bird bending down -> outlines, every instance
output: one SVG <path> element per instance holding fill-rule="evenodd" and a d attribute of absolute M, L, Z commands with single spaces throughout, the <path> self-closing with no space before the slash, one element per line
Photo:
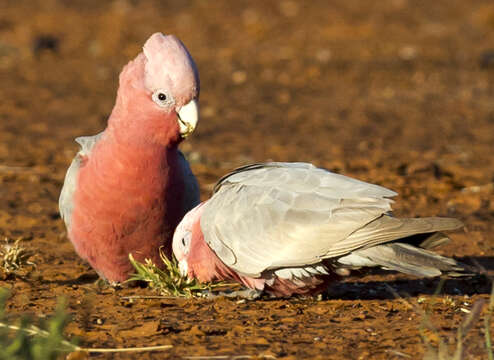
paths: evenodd
<path fill-rule="evenodd" d="M 116 103 L 109 118 L 107 128 L 97 135 L 76 138 L 81 147 L 68 169 L 59 201 L 60 213 L 66 225 L 68 235 L 77 253 L 91 265 L 101 277 L 111 282 L 125 281 L 133 271 L 128 257 L 131 253 L 136 260 L 143 261 L 148 257 L 156 264 L 162 264 L 159 254 L 159 247 L 164 245 L 165 253 L 170 256 L 173 231 L 185 213 L 199 203 L 199 188 L 186 160 L 178 149 L 179 143 L 195 129 L 198 119 L 199 76 L 193 60 L 182 42 L 172 35 L 167 36 L 156 32 L 146 42 L 141 53 L 124 67 L 120 75 Z"/>
<path fill-rule="evenodd" d="M 330 172 L 307 163 L 279 163 L 273 162 L 242 167 L 223 177 L 215 187 L 213 196 L 190 211 L 178 225 L 173 238 L 173 250 L 183 274 L 200 281 L 231 280 L 239 282 L 249 288 L 264 291 L 275 296 L 289 296 L 295 294 L 316 294 L 325 290 L 330 282 L 338 278 L 337 272 L 342 269 L 351 269 L 376 266 L 417 276 L 459 275 L 467 269 L 453 259 L 433 253 L 431 249 L 450 239 L 440 232 L 459 228 L 463 224 L 456 219 L 435 217 L 421 218 L 396 218 L 391 215 L 391 199 L 396 193 L 383 187 L 367 183 Z"/>

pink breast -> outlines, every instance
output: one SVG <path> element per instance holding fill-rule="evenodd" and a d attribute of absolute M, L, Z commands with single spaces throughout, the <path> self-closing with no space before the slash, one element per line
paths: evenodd
<path fill-rule="evenodd" d="M 74 209 L 72 215 L 72 223 L 69 235 L 79 255 L 87 260 L 99 274 L 111 281 L 121 281 L 126 279 L 132 269 L 127 257 L 130 252 L 139 262 L 149 257 L 156 265 L 161 263 L 158 250 L 161 245 L 167 245 L 166 251 L 170 255 L 171 239 L 174 229 L 182 215 L 183 182 L 175 160 L 161 154 L 157 151 L 110 146 L 103 143 L 96 146 L 87 162 L 81 167 L 78 178 L 78 188 L 74 195 Z"/>

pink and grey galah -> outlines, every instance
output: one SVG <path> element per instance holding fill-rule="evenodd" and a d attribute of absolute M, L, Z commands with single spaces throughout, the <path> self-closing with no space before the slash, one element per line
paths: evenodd
<path fill-rule="evenodd" d="M 247 165 L 223 177 L 216 185 L 213 196 L 190 211 L 178 225 L 173 238 L 173 251 L 183 274 L 201 281 L 233 280 L 253 289 L 277 296 L 287 296 L 295 294 L 314 294 L 324 291 L 330 282 L 339 278 L 338 274 L 362 267 L 379 267 L 417 276 L 434 277 L 442 274 L 459 275 L 467 271 L 465 266 L 450 258 L 439 255 L 429 250 L 450 240 L 440 232 L 459 228 L 463 225 L 457 219 L 436 217 L 420 218 L 395 218 L 391 213 L 392 197 L 398 194 L 385 188 L 333 173 L 306 163 L 272 163 Z"/>
<path fill-rule="evenodd" d="M 94 136 L 79 137 L 75 140 L 82 146 L 68 169 L 59 201 L 60 213 L 66 225 L 68 235 L 77 253 L 91 265 L 101 277 L 111 282 L 125 281 L 133 271 L 129 258 L 130 253 L 137 260 L 151 259 L 155 264 L 162 264 L 158 251 L 163 245 L 166 254 L 170 256 L 173 231 L 186 212 L 199 203 L 199 188 L 186 160 L 178 149 L 178 144 L 195 129 L 198 119 L 199 76 L 195 63 L 182 42 L 174 36 L 155 33 L 146 42 L 141 53 L 124 67 L 120 75 L 116 102 L 104 131 Z"/>

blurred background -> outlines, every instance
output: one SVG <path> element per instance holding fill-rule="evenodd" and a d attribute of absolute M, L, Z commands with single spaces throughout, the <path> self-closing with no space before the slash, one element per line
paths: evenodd
<path fill-rule="evenodd" d="M 200 183 L 203 198 L 208 198 L 215 180 L 233 168 L 256 160 L 307 161 L 332 170 L 388 187 L 401 193 L 394 207 L 398 215 L 415 216 L 441 215 L 457 217 L 466 223 L 466 232 L 453 235 L 454 242 L 443 249 L 444 254 L 490 258 L 494 253 L 492 234 L 494 230 L 494 3 L 490 0 L 383 0 L 379 1 L 211 0 L 0 0 L 0 237 L 21 238 L 36 251 L 40 283 L 34 288 L 23 282 L 4 283 L 24 294 L 9 306 L 18 311 L 51 309 L 57 296 L 67 292 L 73 300 L 81 296 L 77 286 L 69 287 L 71 279 L 82 278 L 92 271 L 75 255 L 58 214 L 57 202 L 66 169 L 78 149 L 74 137 L 95 134 L 103 129 L 114 104 L 120 69 L 140 52 L 143 44 L 152 33 L 159 31 L 180 37 L 198 64 L 201 80 L 201 118 L 197 131 L 181 145 Z M 100 296 L 94 312 L 113 316 L 115 329 L 122 327 L 118 299 Z M 357 349 L 345 342 L 355 338 L 346 325 L 338 328 L 330 343 L 342 345 L 342 357 L 355 358 Z M 397 333 L 416 332 L 416 324 L 404 320 L 374 339 L 395 341 Z M 121 344 L 125 341 L 103 325 L 87 341 Z M 71 310 L 81 322 L 87 322 L 84 311 L 71 301 Z M 399 341 L 402 349 L 420 342 L 417 337 Z M 297 336 L 315 337 L 313 333 L 294 327 Z M 363 347 L 367 346 L 368 335 L 359 324 Z M 179 343 L 189 333 L 181 330 L 173 334 Z M 465 292 L 479 293 L 473 284 Z M 269 340 L 269 330 L 259 332 Z M 305 351 L 317 351 L 317 347 L 304 347 Z M 454 311 L 458 323 L 462 313 Z M 303 351 L 296 343 L 294 351 Z"/>
<path fill-rule="evenodd" d="M 197 152 L 208 161 L 237 162 L 268 159 L 316 161 L 344 168 L 345 159 L 360 157 L 377 161 L 395 154 L 419 152 L 421 158 L 429 151 L 438 151 L 438 157 L 458 152 L 479 161 L 471 152 L 474 144 L 484 154 L 492 142 L 493 101 L 494 45 L 494 6 L 491 1 L 425 1 L 385 0 L 374 4 L 358 1 L 235 1 L 179 0 L 175 1 L 3 0 L 0 4 L 0 66 L 2 86 L 2 132 L 12 134 L 3 143 L 25 144 L 23 155 L 9 154 L 11 161 L 22 163 L 27 152 L 41 150 L 32 141 L 47 141 L 56 136 L 55 148 L 46 149 L 41 156 L 63 156 L 74 136 L 96 133 L 103 128 L 113 104 L 119 71 L 125 63 L 136 56 L 147 37 L 157 31 L 176 34 L 187 46 L 198 64 L 202 82 L 202 120 L 196 134 L 183 147 Z M 0 155 L 7 156 L 5 147 Z"/>
<path fill-rule="evenodd" d="M 102 130 L 111 111 L 122 66 L 137 55 L 148 36 L 157 31 L 177 35 L 186 45 L 198 64 L 201 80 L 201 119 L 197 131 L 182 144 L 201 183 L 203 197 L 207 197 L 214 182 L 232 168 L 249 162 L 271 160 L 308 161 L 342 173 L 385 185 L 400 192 L 403 199 L 395 206 L 398 212 L 413 216 L 437 213 L 479 220 L 471 214 L 480 214 L 482 224 L 493 216 L 492 185 L 494 174 L 494 4 L 490 1 L 423 1 L 389 0 L 376 2 L 315 0 L 308 2 L 285 0 L 278 1 L 180 0 L 172 1 L 100 0 L 1 0 L 0 8 L 0 156 L 2 183 L 0 195 L 8 200 L 3 206 L 4 234 L 21 233 L 19 225 L 46 234 L 46 225 L 40 226 L 40 218 L 60 232 L 56 202 L 65 171 L 77 148 L 73 140 L 77 136 L 94 134 Z"/>
<path fill-rule="evenodd" d="M 420 152 L 438 148 L 443 154 L 454 147 L 467 151 L 472 142 L 488 144 L 493 137 L 482 127 L 492 122 L 493 113 L 494 25 L 494 5 L 489 1 L 439 1 L 432 4 L 425 1 L 387 0 L 372 5 L 357 1 L 209 1 L 205 0 L 149 1 L 125 0 L 107 1 L 75 0 L 17 1 L 3 0 L 0 5 L 0 68 L 2 72 L 2 123 L 17 127 L 26 116 L 25 131 L 43 135 L 45 126 L 66 141 L 81 133 L 95 133 L 104 126 L 114 100 L 118 74 L 124 64 L 136 56 L 147 37 L 157 31 L 176 34 L 187 46 L 198 64 L 202 81 L 202 120 L 199 130 L 189 144 L 219 161 L 230 160 L 240 155 L 258 160 L 270 158 L 293 160 L 329 161 L 350 156 L 362 156 L 377 148 L 390 153 L 397 146 Z M 222 152 L 208 151 L 216 147 Z M 244 141 L 247 132 L 249 141 Z"/>

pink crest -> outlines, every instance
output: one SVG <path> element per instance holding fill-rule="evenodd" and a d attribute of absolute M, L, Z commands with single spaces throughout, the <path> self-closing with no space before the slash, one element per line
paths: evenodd
<path fill-rule="evenodd" d="M 145 85 L 148 90 L 153 91 L 160 89 L 167 89 L 171 91 L 178 106 L 183 105 L 191 99 L 197 97 L 199 90 L 199 81 L 198 72 L 195 64 L 187 49 L 179 39 L 172 35 L 164 35 L 161 33 L 154 33 L 146 42 L 143 48 L 143 51 L 147 61 L 145 65 Z"/>

